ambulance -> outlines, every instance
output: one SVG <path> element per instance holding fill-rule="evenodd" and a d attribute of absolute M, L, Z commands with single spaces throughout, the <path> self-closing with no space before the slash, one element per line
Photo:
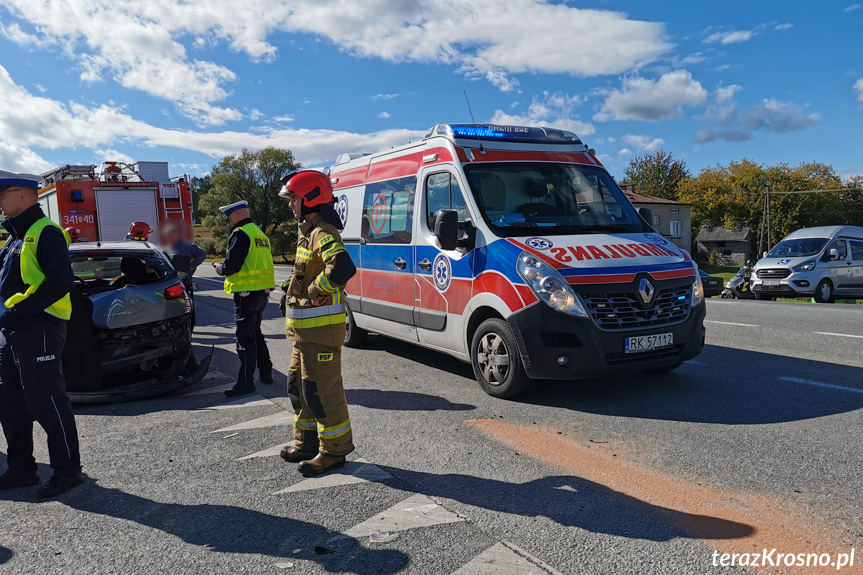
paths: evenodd
<path fill-rule="evenodd" d="M 478 383 L 489 395 L 507 398 L 525 391 L 535 379 L 573 380 L 605 376 L 618 377 L 640 372 L 664 373 L 674 370 L 704 349 L 704 290 L 692 258 L 651 228 L 648 214 L 635 209 L 598 159 L 573 132 L 547 128 L 493 125 L 435 125 L 419 142 L 374 154 L 343 154 L 329 170 L 344 228 L 343 240 L 359 271 L 347 286 L 347 346 L 360 347 L 370 332 L 423 346 L 471 363 Z"/>

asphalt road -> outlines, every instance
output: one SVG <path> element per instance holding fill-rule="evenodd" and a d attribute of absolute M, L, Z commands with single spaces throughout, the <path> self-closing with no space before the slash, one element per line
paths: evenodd
<path fill-rule="evenodd" d="M 275 385 L 259 386 L 260 395 L 232 403 L 219 392 L 235 378 L 231 304 L 210 272 L 199 278 L 197 352 L 216 346 L 210 377 L 194 388 L 151 401 L 77 408 L 87 484 L 51 502 L 37 501 L 33 488 L 0 492 L 0 573 L 387 573 L 449 574 L 512 573 L 662 574 L 745 573 L 741 567 L 713 567 L 713 553 L 758 551 L 843 553 L 863 542 L 863 452 L 860 448 L 863 398 L 863 307 L 710 300 L 708 304 L 708 346 L 702 355 L 673 374 L 575 382 L 542 382 L 516 402 L 487 397 L 473 379 L 470 367 L 445 356 L 373 335 L 364 350 L 344 350 L 344 372 L 357 448 L 345 473 L 307 482 L 275 454 L 292 434 L 284 381 L 290 349 L 275 302 L 264 325 L 279 376 Z M 41 429 L 36 438 L 41 476 L 50 477 Z M 790 567 L 766 572 L 813 573 L 813 569 Z"/>

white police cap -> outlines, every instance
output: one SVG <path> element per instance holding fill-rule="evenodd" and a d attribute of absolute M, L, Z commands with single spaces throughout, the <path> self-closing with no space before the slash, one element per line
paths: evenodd
<path fill-rule="evenodd" d="M 0 170 L 0 188 L 15 186 L 38 189 L 42 177 L 36 175 L 24 173 L 18 173 L 2 170 Z"/>
<path fill-rule="evenodd" d="M 217 208 L 224 214 L 225 218 L 235 211 L 248 208 L 248 201 L 242 200 L 232 204 L 224 206 Z"/>

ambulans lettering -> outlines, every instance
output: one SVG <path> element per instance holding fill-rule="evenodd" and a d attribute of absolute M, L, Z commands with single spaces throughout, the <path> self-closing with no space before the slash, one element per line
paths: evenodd
<path fill-rule="evenodd" d="M 657 245 L 636 243 L 628 244 L 614 244 L 599 246 L 572 246 L 568 248 L 554 248 L 550 250 L 555 260 L 562 263 L 572 263 L 573 257 L 578 261 L 585 261 L 607 259 L 615 259 L 645 257 L 679 257 L 679 255 L 669 249 Z"/>

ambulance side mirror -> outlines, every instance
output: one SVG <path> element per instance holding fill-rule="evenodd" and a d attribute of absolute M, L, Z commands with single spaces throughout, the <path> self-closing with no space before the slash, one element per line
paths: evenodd
<path fill-rule="evenodd" d="M 642 207 L 638 209 L 639 215 L 643 218 L 648 225 L 653 226 L 653 219 L 652 210 L 646 207 Z"/>
<path fill-rule="evenodd" d="M 437 211 L 435 223 L 435 235 L 440 245 L 442 250 L 449 251 L 455 250 L 458 245 L 459 229 L 458 214 L 457 210 L 445 209 Z"/>

